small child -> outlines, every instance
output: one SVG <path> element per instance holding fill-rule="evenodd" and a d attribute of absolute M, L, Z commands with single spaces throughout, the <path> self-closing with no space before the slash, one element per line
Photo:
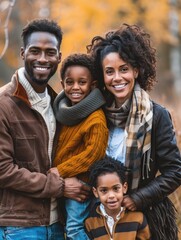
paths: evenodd
<path fill-rule="evenodd" d="M 145 217 L 142 212 L 136 212 L 126 211 L 121 205 L 123 199 L 123 195 L 126 194 L 128 188 L 125 175 L 125 168 L 121 162 L 113 159 L 107 156 L 106 157 L 94 163 L 90 168 L 90 182 L 89 182 L 92 187 L 95 197 L 99 199 L 98 206 L 94 208 L 91 212 L 89 217 L 85 221 L 85 226 L 89 239 L 104 240 L 110 239 L 118 240 L 122 239 L 131 240 L 146 240 L 150 239 L 150 233 L 148 225 Z"/>
<path fill-rule="evenodd" d="M 93 59 L 89 56 L 85 54 L 72 54 L 64 60 L 60 71 L 61 75 L 63 90 L 57 97 L 54 104 L 54 109 L 56 118 L 61 124 L 61 128 L 59 140 L 54 161 L 54 165 L 58 170 L 61 177 L 65 178 L 72 177 L 76 177 L 85 184 L 88 182 L 88 169 L 92 163 L 104 156 L 107 144 L 108 136 L 108 132 L 105 115 L 101 107 L 104 105 L 105 101 L 100 91 L 96 86 L 96 82 L 94 76 L 94 66 Z M 88 238 L 85 233 L 84 222 L 89 213 L 90 200 L 86 200 L 85 202 L 79 202 L 71 199 L 65 198 L 65 206 L 67 219 L 66 222 L 66 231 L 67 239 L 76 240 L 87 240 Z"/>

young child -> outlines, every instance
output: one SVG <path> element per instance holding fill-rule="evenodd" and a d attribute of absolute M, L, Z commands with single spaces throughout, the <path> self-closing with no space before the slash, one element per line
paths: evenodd
<path fill-rule="evenodd" d="M 123 199 L 123 195 L 127 193 L 126 192 L 128 187 L 125 178 L 125 169 L 123 165 L 120 161 L 115 160 L 110 157 L 106 156 L 106 157 L 95 163 L 91 166 L 90 171 L 90 182 L 89 182 L 92 187 L 95 197 L 101 200 L 97 207 L 93 208 L 91 212 L 89 217 L 85 221 L 85 227 L 88 235 L 90 239 L 103 240 L 113 239 L 116 240 L 124 239 L 129 240 L 146 240 L 150 239 L 150 233 L 145 216 L 140 212 L 136 212 L 126 211 L 121 205 Z"/>
<path fill-rule="evenodd" d="M 56 118 L 62 125 L 58 144 L 54 161 L 54 165 L 58 170 L 60 176 L 64 178 L 73 177 L 77 177 L 78 179 L 86 184 L 88 181 L 88 169 L 92 163 L 104 156 L 107 144 L 108 136 L 108 131 L 105 116 L 103 110 L 100 108 L 104 105 L 105 101 L 100 91 L 96 86 L 96 82 L 94 76 L 94 66 L 92 58 L 85 54 L 72 54 L 64 60 L 60 71 L 61 75 L 63 90 L 57 97 L 54 104 L 54 109 Z M 65 198 L 65 206 L 67 218 L 66 223 L 66 231 L 67 239 L 78 240 L 83 240 L 88 239 L 84 229 L 84 219 L 88 216 L 90 200 L 86 200 L 85 202 L 79 202 L 71 199 Z"/>

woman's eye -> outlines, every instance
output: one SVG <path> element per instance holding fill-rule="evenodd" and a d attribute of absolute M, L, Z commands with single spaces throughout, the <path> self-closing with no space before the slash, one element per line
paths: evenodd
<path fill-rule="evenodd" d="M 112 74 L 113 70 L 109 69 L 107 70 L 106 71 L 107 76 L 108 75 Z"/>
<path fill-rule="evenodd" d="M 129 68 L 125 67 L 121 69 L 121 72 L 127 72 L 128 69 Z"/>

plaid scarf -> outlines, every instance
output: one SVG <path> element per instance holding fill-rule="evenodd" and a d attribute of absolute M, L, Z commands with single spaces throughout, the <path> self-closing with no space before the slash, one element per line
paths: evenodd
<path fill-rule="evenodd" d="M 128 136 L 126 142 L 126 157 L 125 166 L 132 172 L 128 178 L 129 189 L 137 189 L 142 171 L 142 178 L 148 177 L 149 172 L 150 168 L 151 140 L 151 136 L 153 113 L 153 106 L 148 94 L 140 87 L 138 83 L 136 83 L 134 89 L 131 101 L 127 100 L 121 108 L 117 110 L 112 104 L 112 107 L 107 107 L 106 115 L 112 124 L 118 127 L 123 127 L 127 130 Z M 141 161 L 143 157 L 142 170 L 141 167 Z"/>

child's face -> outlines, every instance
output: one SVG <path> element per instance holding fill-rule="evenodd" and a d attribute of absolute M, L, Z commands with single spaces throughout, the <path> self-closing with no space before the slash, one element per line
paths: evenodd
<path fill-rule="evenodd" d="M 73 105 L 79 102 L 83 99 L 90 93 L 91 89 L 95 83 L 92 79 L 91 73 L 90 73 L 89 69 L 83 66 L 79 66 L 77 65 L 75 66 L 71 66 L 66 69 L 65 76 L 64 80 L 62 81 L 62 85 L 64 89 L 66 95 L 70 100 L 72 104 Z"/>
<path fill-rule="evenodd" d="M 127 190 L 127 183 L 122 184 L 118 175 L 116 174 L 118 173 L 107 173 L 104 175 L 102 175 L 98 177 L 97 182 L 97 188 L 93 188 L 93 191 L 95 196 L 100 199 L 101 203 L 103 204 L 108 215 L 115 217 L 120 211 L 121 204 L 123 199 L 123 194 L 125 194 Z"/>

